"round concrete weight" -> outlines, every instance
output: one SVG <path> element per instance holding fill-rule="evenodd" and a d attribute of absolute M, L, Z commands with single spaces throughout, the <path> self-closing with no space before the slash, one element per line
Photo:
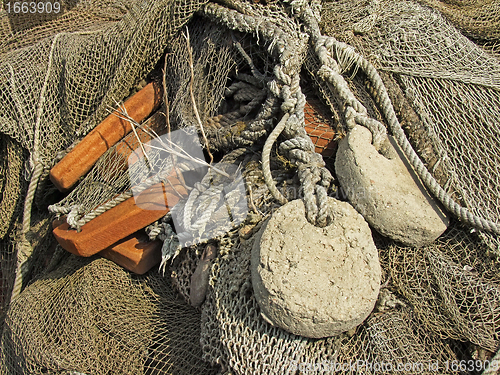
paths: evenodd
<path fill-rule="evenodd" d="M 441 209 L 438 202 L 430 195 L 420 181 L 394 141 L 387 142 L 385 154 L 389 157 L 380 154 L 371 143 L 372 139 L 371 133 L 367 128 L 360 126 L 355 126 L 345 138 L 340 141 L 335 163 L 335 170 L 340 183 L 350 202 L 377 231 L 383 235 L 410 246 L 421 246 L 431 243 L 444 232 L 449 224 L 449 220 L 446 215 Z"/>
<path fill-rule="evenodd" d="M 255 295 L 264 316 L 273 324 L 292 333 L 306 337 L 317 338 L 333 336 L 349 330 L 363 322 L 373 309 L 379 293 L 381 273 L 377 250 L 373 241 L 370 228 L 363 218 L 350 204 L 329 198 L 329 203 L 335 214 L 334 223 L 324 228 L 319 228 L 306 221 L 303 200 L 296 200 L 288 203 L 277 210 L 261 229 L 254 242 L 251 262 L 252 282 Z"/>

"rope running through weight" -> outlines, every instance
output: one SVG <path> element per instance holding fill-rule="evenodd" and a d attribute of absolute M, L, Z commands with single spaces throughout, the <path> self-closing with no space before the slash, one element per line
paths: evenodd
<path fill-rule="evenodd" d="M 356 65 L 362 69 L 370 80 L 373 86 L 375 94 L 375 100 L 381 109 L 398 144 L 414 169 L 425 185 L 430 191 L 444 206 L 450 212 L 461 221 L 476 228 L 500 235 L 500 225 L 490 220 L 485 219 L 474 214 L 454 201 L 451 197 L 439 184 L 425 166 L 409 142 L 399 122 L 384 84 L 375 68 L 370 62 L 347 45 L 338 41 L 332 37 L 326 37 L 321 35 L 318 22 L 307 2 L 303 0 L 290 1 L 294 13 L 298 14 L 309 29 L 313 43 L 319 58 L 323 65 L 318 72 L 323 78 L 329 80 L 339 92 L 346 103 L 358 113 L 354 117 L 355 122 L 368 127 L 374 135 L 374 146 L 376 137 L 381 130 L 379 125 L 372 119 L 366 120 L 366 110 L 352 95 L 345 91 L 345 87 L 339 79 L 338 66 L 329 54 L 328 49 L 335 48 L 342 51 L 349 60 L 354 61 Z M 346 110 L 346 119 L 353 116 L 348 116 Z M 325 51 L 329 56 L 324 56 Z"/>

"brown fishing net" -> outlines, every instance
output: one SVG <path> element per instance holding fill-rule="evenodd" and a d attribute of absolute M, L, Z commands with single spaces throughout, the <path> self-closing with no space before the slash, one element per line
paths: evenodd
<path fill-rule="evenodd" d="M 0 190 L 2 193 L 2 199 L 0 202 L 0 239 L 4 239 L 8 233 L 12 231 L 14 225 L 19 214 L 22 209 L 22 191 L 28 187 L 25 178 L 25 162 L 28 154 L 17 142 L 6 136 L 2 135 L 0 141 L 2 144 L 1 165 Z"/>
<path fill-rule="evenodd" d="M 412 305 L 416 314 L 422 319 L 426 328 L 444 337 L 455 338 L 462 341 L 469 341 L 492 352 L 497 350 L 500 337 L 500 290 L 499 285 L 500 277 L 498 261 L 484 257 L 487 248 L 475 237 L 458 225 L 449 230 L 432 245 L 420 248 L 406 248 L 395 245 L 390 246 L 387 253 L 390 273 L 396 286 Z"/>
<path fill-rule="evenodd" d="M 213 24 L 199 19 L 194 19 L 187 28 L 170 40 L 166 56 L 166 78 L 170 108 L 169 125 L 173 131 L 182 128 L 192 128 L 197 124 L 190 98 L 190 85 L 191 77 L 186 31 L 190 34 L 190 46 L 193 51 L 193 91 L 199 114 L 204 123 L 216 114 L 223 98 L 226 80 L 235 63 L 234 57 L 226 34 Z M 129 162 L 127 154 L 139 148 L 141 143 L 149 143 L 154 137 L 149 132 L 159 135 L 165 134 L 167 129 L 166 112 L 165 109 L 150 118 L 142 125 L 137 124 L 137 132 L 132 132 L 105 153 L 75 189 L 61 201 L 51 208 L 52 212 L 68 214 L 74 218 L 67 222 L 73 227 L 80 227 L 93 218 L 101 206 L 120 196 L 131 196 L 130 192 L 133 186 L 140 183 L 146 176 L 142 169 L 142 164 Z M 148 160 L 151 168 L 159 174 L 169 172 L 172 167 L 172 160 L 159 152 L 154 155 L 155 149 L 149 152 Z M 184 140 L 178 140 L 180 146 L 186 150 L 192 148 L 192 138 L 187 133 Z M 190 161 L 179 158 L 177 163 L 180 167 Z M 217 143 L 217 139 L 211 139 L 213 144 Z M 194 170 L 200 166 L 192 166 L 190 169 Z"/>
<path fill-rule="evenodd" d="M 217 372 L 201 360 L 199 313 L 176 298 L 168 280 L 157 273 L 144 277 L 136 277 L 110 261 L 100 258 L 85 259 L 71 256 L 54 271 L 33 282 L 11 305 L 11 313 L 7 316 L 2 343 L 3 373 L 25 373 L 34 374 L 79 372 L 89 374 L 211 374 Z"/>
<path fill-rule="evenodd" d="M 251 283 L 250 254 L 256 231 L 278 205 L 266 183 L 262 169 L 262 149 L 267 137 L 279 121 L 285 94 L 276 97 L 271 77 L 281 74 L 277 66 L 289 60 L 302 66 L 300 85 L 309 103 L 304 107 L 304 126 L 332 172 L 337 140 L 347 132 L 344 104 L 333 86 L 317 74 L 321 64 L 313 47 L 306 52 L 307 36 L 299 18 L 282 2 L 229 1 L 204 9 L 202 1 L 63 1 L 58 15 L 17 18 L 3 10 L 0 15 L 0 311 L 2 328 L 0 372 L 10 374 L 188 374 L 367 373 L 379 373 L 375 365 L 410 366 L 385 371 L 407 373 L 459 373 L 457 361 L 479 361 L 469 373 L 479 374 L 500 344 L 499 236 L 455 223 L 436 243 L 422 248 L 405 248 L 375 234 L 384 272 L 383 285 L 376 309 L 360 327 L 337 337 L 315 340 L 295 336 L 270 325 L 261 316 Z M 102 258 L 80 259 L 66 254 L 55 242 L 50 232 L 51 217 L 47 205 L 78 214 L 76 220 L 129 189 L 133 184 L 118 155 L 121 147 L 138 148 L 137 137 L 130 135 L 108 151 L 73 191 L 63 198 L 47 180 L 49 168 L 135 89 L 140 80 L 161 75 L 164 54 L 171 129 L 184 129 L 199 125 L 193 112 L 190 85 L 213 153 L 240 168 L 246 185 L 249 215 L 241 225 L 211 239 L 219 251 L 210 270 L 210 285 L 201 312 L 188 306 L 192 277 L 204 248 L 202 243 L 183 250 L 162 276 L 157 268 L 141 278 Z M 500 61 L 490 50 L 497 41 L 499 2 L 337 0 L 322 2 L 322 32 L 354 47 L 378 69 L 406 135 L 430 172 L 451 197 L 475 214 L 498 223 L 500 212 L 499 148 L 500 130 Z M 369 76 L 347 53 L 331 49 L 349 89 L 373 119 L 387 123 Z M 278 146 L 271 149 L 270 172 L 279 190 L 290 200 L 305 197 L 295 166 Z M 31 268 L 22 269 L 24 289 L 10 302 L 18 261 L 29 254 Z M 166 129 L 166 106 L 157 123 L 138 127 L 139 138 L 148 125 Z M 319 2 L 310 2 L 311 12 L 320 14 Z M 189 65 L 189 45 L 193 53 L 193 75 Z M 18 245 L 27 239 L 32 251 Z M 294 47 L 298 56 L 283 54 Z M 329 193 L 345 200 L 341 191 Z"/>
<path fill-rule="evenodd" d="M 432 0 L 424 0 L 420 2 L 426 4 L 438 10 L 466 35 L 477 41 L 483 45 L 497 53 L 500 52 L 498 45 L 500 38 L 500 14 L 499 9 L 500 3 L 496 0 L 472 1 L 465 0 L 463 1 L 456 1 L 450 0 L 446 1 Z"/>

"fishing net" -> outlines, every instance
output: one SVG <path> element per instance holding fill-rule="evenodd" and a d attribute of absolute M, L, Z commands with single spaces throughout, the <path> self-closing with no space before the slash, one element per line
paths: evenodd
<path fill-rule="evenodd" d="M 56 199 L 55 190 L 47 180 L 49 169 L 61 157 L 59 153 L 76 142 L 108 115 L 109 107 L 116 105 L 116 101 L 128 96 L 155 66 L 179 28 L 189 20 L 203 2 L 158 2 L 62 1 L 59 15 L 10 15 L 5 8 L 1 10 L 0 114 L 1 171 L 0 178 L 1 204 L 0 245 L 1 257 L 0 286 L 0 317 L 6 328 L 2 340 L 2 373 L 70 373 L 77 371 L 100 374 L 111 373 L 167 372 L 174 373 L 210 373 L 205 364 L 196 360 L 196 332 L 199 328 L 199 317 L 179 305 L 179 318 L 174 318 L 176 306 L 175 299 L 163 285 L 164 281 L 150 282 L 147 293 L 144 285 L 132 280 L 121 268 L 114 266 L 96 266 L 103 270 L 86 272 L 84 263 L 73 262 L 73 267 L 61 267 L 47 279 L 39 279 L 11 304 L 7 315 L 11 293 L 17 294 L 22 285 L 26 286 L 31 275 L 35 279 L 57 265 L 63 253 L 63 249 L 51 247 L 50 218 L 45 207 Z M 107 290 L 106 284 L 117 293 L 114 297 L 100 293 Z M 122 323 L 120 313 L 125 312 L 131 321 Z M 184 321 L 194 331 L 182 331 Z M 38 228 L 39 216 L 44 217 L 43 226 Z M 72 289 L 73 282 L 81 286 L 81 290 Z M 29 256 L 31 268 L 24 267 Z M 91 285 L 85 297 L 85 285 Z M 176 362 L 176 357 L 183 358 L 185 362 Z M 45 341 L 50 335 L 52 344 Z"/>
<path fill-rule="evenodd" d="M 440 13 L 412 2 L 340 2 L 325 2 L 322 13 L 325 32 L 354 46 L 378 68 L 400 121 L 411 143 L 429 170 L 452 198 L 478 215 L 498 223 L 499 213 L 497 165 L 499 161 L 498 130 L 500 97 L 498 88 L 499 62 L 495 55 L 486 51 L 458 31 Z M 498 253 L 500 246 L 498 234 L 468 228 L 454 224 L 434 245 L 421 248 L 406 248 L 393 244 L 381 252 L 396 288 L 412 305 L 415 313 L 424 323 L 424 327 L 440 336 L 469 342 L 495 353 L 499 346 L 498 328 Z M 480 10 L 479 4 L 465 4 L 455 2 L 451 5 L 433 1 L 428 3 L 440 10 L 453 22 L 458 22 L 459 15 Z M 495 2 L 487 2 L 483 10 L 490 6 L 489 19 L 492 26 L 499 7 Z M 464 34 L 476 38 L 480 37 L 472 32 Z M 369 83 L 365 90 L 374 92 Z"/>
<path fill-rule="evenodd" d="M 425 0 L 421 2 L 438 10 L 466 35 L 488 49 L 495 51 L 496 53 L 500 52 L 498 48 L 498 43 L 500 36 L 499 28 L 500 22 L 499 2 L 494 0 L 478 1 L 447 1 Z"/>
<path fill-rule="evenodd" d="M 432 245 L 420 248 L 405 248 L 393 245 L 388 250 L 389 268 L 395 284 L 412 305 L 416 314 L 420 316 L 426 328 L 444 337 L 449 337 L 464 341 L 469 341 L 492 352 L 497 350 L 499 340 L 500 300 L 498 261 L 485 258 L 486 247 L 460 226 L 454 226 Z"/>
<path fill-rule="evenodd" d="M 153 143 L 153 147 L 162 147 L 159 142 L 154 143 L 155 135 L 163 135 L 167 128 L 166 114 L 159 112 L 143 124 L 137 124 L 137 129 L 108 150 L 100 159 L 75 190 L 56 205 L 50 207 L 51 211 L 69 216 L 68 223 L 75 228 L 79 228 L 98 215 L 103 204 L 108 209 L 117 204 L 134 195 L 132 189 L 142 183 L 144 187 L 150 186 L 159 181 L 160 176 L 167 175 L 173 167 L 173 161 L 169 152 L 155 149 L 148 150 L 147 155 L 151 171 L 147 171 L 140 162 L 145 156 L 137 155 L 130 159 L 130 155 L 143 144 Z M 222 31 L 212 24 L 194 20 L 188 30 L 193 51 L 193 61 L 197 61 L 193 67 L 195 102 L 200 104 L 198 109 L 201 119 L 205 122 L 214 116 L 222 100 L 227 76 L 235 63 L 228 46 L 224 48 Z M 186 151 L 189 156 L 203 158 L 200 145 L 198 153 L 193 144 L 198 142 L 194 126 L 196 121 L 189 96 L 191 77 L 189 65 L 188 45 L 185 34 L 180 34 L 171 40 L 171 49 L 167 50 L 166 76 L 170 77 L 167 91 L 170 97 L 169 124 L 176 135 L 170 139 L 176 146 Z M 177 165 L 180 171 L 195 172 L 204 167 L 179 157 Z M 115 116 L 126 116 L 126 112 L 118 112 Z"/>
<path fill-rule="evenodd" d="M 27 158 L 27 152 L 15 141 L 7 137 L 2 135 L 2 160 L 0 188 L 2 192 L 2 199 L 0 203 L 0 221 L 1 219 L 0 236 L 1 239 L 5 238 L 9 232 L 11 232 L 19 213 L 22 209 L 22 190 L 27 188 L 24 172 L 24 162 Z"/>
<path fill-rule="evenodd" d="M 198 343 L 200 334 L 199 313 L 178 299 L 166 279 L 157 273 L 142 277 L 136 277 L 110 261 L 100 258 L 87 259 L 70 256 L 56 270 L 43 276 L 26 288 L 20 296 L 12 302 L 11 311 L 6 320 L 2 343 L 3 373 L 24 373 L 37 374 L 50 373 L 67 374 L 76 372 L 90 374 L 112 374 L 117 373 L 146 374 L 216 374 L 215 370 L 201 360 L 201 348 Z"/>
<path fill-rule="evenodd" d="M 1 97 L 0 113 L 2 117 L 0 131 L 12 146 L 7 148 L 10 158 L 15 158 L 15 144 L 30 154 L 22 162 L 22 173 L 16 173 L 16 161 L 12 163 L 12 176 L 7 177 L 11 184 L 3 183 L 2 203 L 16 202 L 18 198 L 24 201 L 24 215 L 20 213 L 19 208 L 15 211 L 22 227 L 16 235 L 18 268 L 15 291 L 22 287 L 22 273 L 20 269 L 33 250 L 25 237 L 30 225 L 30 213 L 34 199 L 46 206 L 44 183 L 48 180 L 48 173 L 59 152 L 83 136 L 108 114 L 108 106 L 115 105 L 117 98 L 126 97 L 134 86 L 150 72 L 161 56 L 169 40 L 200 6 L 199 2 L 173 2 L 129 3 L 127 8 L 120 3 L 100 2 L 61 3 L 61 11 L 58 17 L 30 22 L 21 27 L 15 24 L 16 16 L 2 9 L 2 25 L 11 25 L 2 27 L 2 60 L 0 69 Z M 15 220 L 8 211 L 20 206 L 11 203 L 6 210 L 2 210 L 2 225 L 11 225 Z M 16 176 L 21 176 L 19 182 L 15 183 Z M 38 195 L 33 194 L 39 184 Z"/>
<path fill-rule="evenodd" d="M 107 374 L 204 373 L 376 373 L 375 363 L 414 366 L 405 373 L 460 373 L 453 361 L 481 361 L 470 373 L 479 373 L 499 346 L 500 306 L 498 254 L 500 243 L 493 224 L 499 219 L 499 154 L 500 64 L 495 54 L 497 1 L 484 2 L 485 8 L 462 2 L 410 1 L 251 2 L 230 0 L 218 3 L 194 2 L 62 2 L 60 14 L 18 22 L 4 10 L 0 18 L 1 41 L 0 168 L 1 214 L 0 231 L 0 312 L 3 323 L 1 365 L 5 373 Z M 384 138 L 387 129 L 398 137 L 379 83 L 386 86 L 388 97 L 411 145 L 444 193 L 475 216 L 452 210 L 456 216 L 478 229 L 457 222 L 435 243 L 422 248 L 405 248 L 375 234 L 384 271 L 383 287 L 375 310 L 360 327 L 337 337 L 315 340 L 292 335 L 265 322 L 253 293 L 249 264 L 252 245 L 262 221 L 287 200 L 304 199 L 308 220 L 321 227 L 334 220 L 322 205 L 328 195 L 346 199 L 333 185 L 335 143 L 356 123 L 370 128 L 375 144 Z M 191 247 L 166 253 L 161 275 L 156 268 L 143 277 L 135 276 L 105 259 L 69 257 L 54 241 L 49 230 L 53 214 L 65 215 L 73 228 L 83 228 L 89 221 L 133 195 L 133 188 L 159 182 L 172 167 L 200 175 L 186 182 L 193 210 L 187 225 L 197 225 L 203 216 L 208 231 Z M 165 103 L 159 111 L 105 153 L 73 191 L 63 197 L 47 181 L 49 169 L 114 108 L 115 115 L 126 116 L 119 107 L 143 79 L 160 81 L 165 67 Z M 245 210 L 236 213 L 238 226 L 220 226 L 217 222 L 225 196 L 214 194 L 206 169 L 187 161 L 149 153 L 153 176 L 128 157 L 166 129 L 187 133 L 218 161 L 240 172 L 245 185 Z M 211 264 L 209 286 L 201 312 L 188 306 L 192 278 L 207 240 L 216 245 L 218 254 Z M 166 247 L 174 247 L 173 218 L 169 215 L 146 228 L 150 238 L 160 238 Z M 176 210 L 189 213 L 189 197 L 181 200 Z M 200 132 L 202 122 L 209 146 Z M 218 202 L 203 206 L 211 198 Z"/>

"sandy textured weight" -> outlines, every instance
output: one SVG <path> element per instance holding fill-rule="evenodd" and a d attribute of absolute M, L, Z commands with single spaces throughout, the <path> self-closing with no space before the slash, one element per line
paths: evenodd
<path fill-rule="evenodd" d="M 354 206 L 375 229 L 383 235 L 411 246 L 419 246 L 431 243 L 447 229 L 449 220 L 441 210 L 437 203 L 427 192 L 404 159 L 402 155 L 396 151 L 393 144 L 388 146 L 387 157 L 379 153 L 371 143 L 371 134 L 368 129 L 357 126 L 340 142 L 335 164 L 335 168 L 339 181 L 349 200 Z"/>
<path fill-rule="evenodd" d="M 260 231 L 253 247 L 251 265 L 253 288 L 258 302 L 266 318 L 276 325 L 294 334 L 314 338 L 333 336 L 349 330 L 363 322 L 373 309 L 379 293 L 381 273 L 377 250 L 374 244 L 369 226 L 350 204 L 329 198 L 329 203 L 336 216 L 333 224 L 324 228 L 319 228 L 308 223 L 305 217 L 305 209 L 302 200 L 292 201 L 278 209 Z"/>

